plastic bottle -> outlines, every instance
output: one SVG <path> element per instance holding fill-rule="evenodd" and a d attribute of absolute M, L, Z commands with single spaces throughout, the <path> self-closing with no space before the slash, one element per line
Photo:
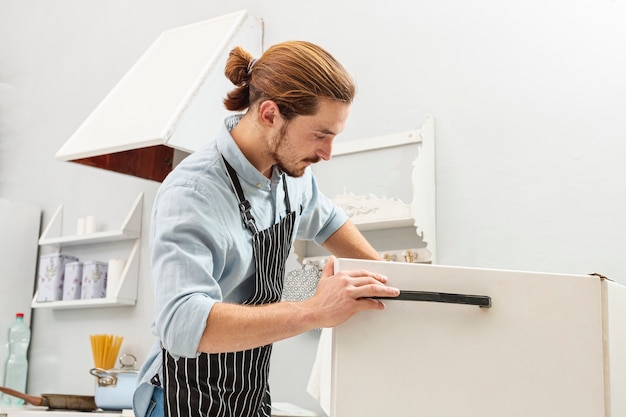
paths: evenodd
<path fill-rule="evenodd" d="M 10 327 L 8 333 L 8 352 L 4 370 L 3 386 L 25 393 L 28 370 L 28 364 L 27 355 L 31 334 L 30 329 L 24 321 L 24 317 L 23 313 L 17 313 L 15 322 Z M 2 406 L 14 406 L 23 404 L 25 402 L 17 397 L 2 394 Z"/>

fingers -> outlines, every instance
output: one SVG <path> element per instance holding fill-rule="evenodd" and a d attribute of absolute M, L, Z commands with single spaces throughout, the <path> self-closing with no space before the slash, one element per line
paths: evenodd
<path fill-rule="evenodd" d="M 335 275 L 333 279 L 341 279 L 345 281 L 345 285 L 353 298 L 355 299 L 375 297 L 396 297 L 400 293 L 399 289 L 385 285 L 389 279 L 385 276 L 364 270 L 354 270 L 341 272 Z"/>
<path fill-rule="evenodd" d="M 331 255 L 328 259 L 327 263 L 324 266 L 322 270 L 322 276 L 332 276 L 334 272 L 334 262 L 336 258 L 335 257 Z"/>
<path fill-rule="evenodd" d="M 361 303 L 362 309 L 363 310 L 381 310 L 385 309 L 385 305 L 382 301 L 372 298 L 362 298 L 357 301 Z"/>
<path fill-rule="evenodd" d="M 400 290 L 397 288 L 384 285 L 380 284 L 366 284 L 368 285 L 355 286 L 353 292 L 354 298 L 358 299 L 362 298 L 381 297 L 395 297 L 400 294 Z"/>
<path fill-rule="evenodd" d="M 317 317 L 315 317 L 317 327 L 333 327 L 340 324 L 358 312 L 366 310 L 381 310 L 386 307 L 381 300 L 374 297 L 387 298 L 397 297 L 400 293 L 399 289 L 387 285 L 387 277 L 367 270 L 359 270 L 341 271 L 334 275 L 334 258 L 330 257 L 328 264 L 324 267 L 315 295 L 304 302 L 311 310 L 316 312 Z"/>
<path fill-rule="evenodd" d="M 357 278 L 360 277 L 369 277 L 374 279 L 383 284 L 387 283 L 388 279 L 386 276 L 363 269 L 359 270 L 341 271 L 336 276 L 345 276 Z M 334 262 L 336 259 L 336 257 L 331 255 L 328 259 L 322 270 L 322 276 L 325 277 L 334 276 Z"/>
<path fill-rule="evenodd" d="M 388 282 L 388 278 L 386 276 L 366 270 L 353 270 L 349 271 L 342 271 L 337 274 L 337 276 L 345 276 L 354 278 L 358 278 L 373 279 L 381 283 L 385 284 Z"/>
<path fill-rule="evenodd" d="M 322 278 L 318 286 L 316 293 L 336 296 L 342 293 L 349 298 L 353 300 L 357 300 L 375 297 L 396 297 L 400 291 L 396 288 L 387 286 L 388 278 L 385 276 L 365 269 L 355 270 L 341 271 L 333 275 L 335 258 L 332 255 L 322 271 Z M 373 308 L 382 303 L 376 302 Z"/>

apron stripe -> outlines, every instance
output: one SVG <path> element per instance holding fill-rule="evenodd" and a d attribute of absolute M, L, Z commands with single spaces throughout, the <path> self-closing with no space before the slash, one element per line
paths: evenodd
<path fill-rule="evenodd" d="M 272 344 L 244 351 L 215 354 L 200 353 L 196 358 L 183 358 L 175 359 L 164 349 L 164 361 L 165 417 L 271 417 L 271 397 L 268 381 L 272 348 Z M 296 213 L 291 211 L 285 177 L 282 178 L 285 195 L 286 216 L 278 223 L 265 230 L 257 231 L 254 220 L 250 212 L 250 206 L 242 192 L 238 178 L 226 160 L 224 159 L 228 175 L 236 195 L 244 224 L 253 234 L 253 249 L 256 272 L 254 292 L 243 304 L 253 305 L 280 302 L 282 294 L 286 260 L 289 255 L 295 224 Z"/>

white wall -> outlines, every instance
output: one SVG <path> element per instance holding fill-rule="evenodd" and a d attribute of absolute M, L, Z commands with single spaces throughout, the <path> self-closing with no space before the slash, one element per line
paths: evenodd
<path fill-rule="evenodd" d="M 92 0 L 20 1 L 0 0 L 0 197 L 41 205 L 45 224 L 58 204 L 64 202 L 69 220 L 97 207 L 99 219 L 117 223 L 139 191 L 146 192 L 144 230 L 148 230 L 148 214 L 158 184 L 55 160 L 53 154 L 162 30 L 244 8 L 265 20 L 265 45 L 289 39 L 306 39 L 327 47 L 352 71 L 360 87 L 347 130 L 338 141 L 418 128 L 428 112 L 435 117 L 437 148 L 437 193 L 438 261 L 443 264 L 574 273 L 600 272 L 626 284 L 626 182 L 626 165 L 621 161 L 626 152 L 626 56 L 622 50 L 626 32 L 626 3 L 622 0 L 532 0 L 517 2 L 489 0 L 465 1 L 289 1 L 283 0 L 222 2 L 158 0 Z M 143 357 L 152 340 L 148 327 L 152 314 L 147 248 L 144 240 L 139 297 L 137 307 L 78 311 L 35 311 L 29 391 L 87 393 L 92 387 L 88 333 L 114 332 L 126 335 L 125 349 Z M 298 384 L 306 382 L 306 369 L 312 358 L 315 334 L 296 339 L 297 349 L 286 343 L 279 345 L 274 388 L 275 399 L 309 404 Z M 297 374 L 287 377 L 288 363 L 300 364 Z"/>

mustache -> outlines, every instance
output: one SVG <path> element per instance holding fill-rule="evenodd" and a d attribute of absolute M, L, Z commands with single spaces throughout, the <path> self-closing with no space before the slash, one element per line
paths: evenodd
<path fill-rule="evenodd" d="M 307 162 L 309 162 L 313 164 L 319 163 L 318 162 L 322 159 L 319 157 L 315 157 L 311 158 L 307 158 L 302 161 Z"/>

